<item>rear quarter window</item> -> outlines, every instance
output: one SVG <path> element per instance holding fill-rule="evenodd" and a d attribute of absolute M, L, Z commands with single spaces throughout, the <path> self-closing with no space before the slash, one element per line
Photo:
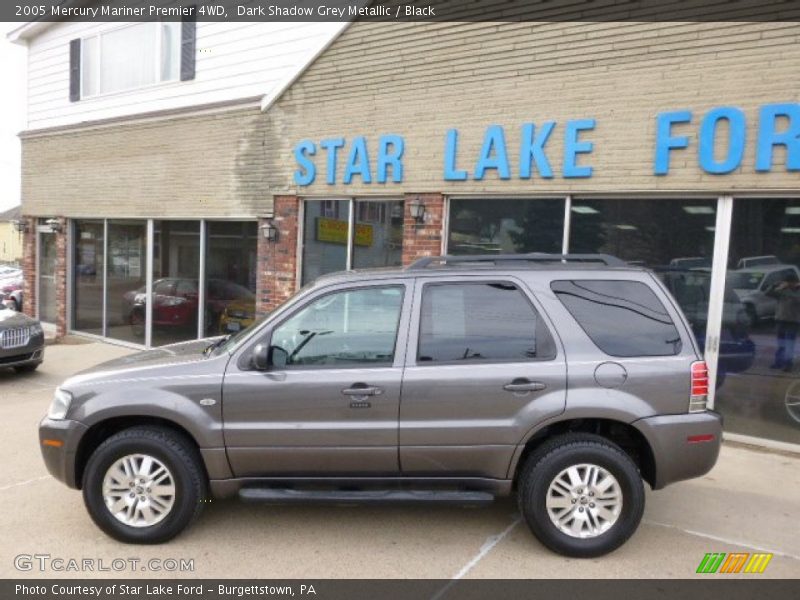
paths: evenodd
<path fill-rule="evenodd" d="M 665 356 L 680 354 L 682 347 L 680 334 L 665 307 L 652 290 L 642 282 L 614 280 L 569 280 L 551 282 L 551 289 L 597 347 L 608 355 L 619 357 Z"/>

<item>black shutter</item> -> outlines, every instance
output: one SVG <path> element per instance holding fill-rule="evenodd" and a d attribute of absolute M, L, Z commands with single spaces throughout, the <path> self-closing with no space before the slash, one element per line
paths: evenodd
<path fill-rule="evenodd" d="M 195 78 L 196 40 L 196 17 L 194 9 L 191 16 L 182 17 L 181 28 L 181 64 L 180 77 L 181 81 L 191 80 Z"/>
<path fill-rule="evenodd" d="M 70 56 L 69 79 L 69 96 L 71 103 L 80 100 L 81 60 L 81 39 L 74 39 L 70 41 L 70 48 L 69 52 Z"/>

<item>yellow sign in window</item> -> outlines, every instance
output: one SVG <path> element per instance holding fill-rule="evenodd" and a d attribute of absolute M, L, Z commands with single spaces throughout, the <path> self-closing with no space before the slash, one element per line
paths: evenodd
<path fill-rule="evenodd" d="M 317 218 L 317 241 L 343 244 L 347 244 L 348 232 L 348 222 L 346 221 L 328 218 Z M 373 229 L 372 225 L 364 224 L 356 224 L 355 229 L 354 244 L 358 246 L 370 247 L 373 243 Z"/>

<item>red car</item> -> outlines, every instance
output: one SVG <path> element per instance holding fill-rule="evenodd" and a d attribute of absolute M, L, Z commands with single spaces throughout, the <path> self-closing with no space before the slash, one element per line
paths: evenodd
<path fill-rule="evenodd" d="M 163 278 L 153 282 L 153 293 L 154 299 L 152 320 L 154 327 L 187 328 L 196 327 L 199 304 L 199 294 L 198 281 L 194 279 L 178 278 Z M 215 279 L 210 279 L 208 285 L 204 318 L 206 331 L 215 331 L 221 313 L 230 302 L 238 300 L 252 299 L 254 294 L 245 287 L 230 281 Z M 125 314 L 129 315 L 128 320 L 136 337 L 144 337 L 145 331 L 146 286 L 124 294 Z"/>

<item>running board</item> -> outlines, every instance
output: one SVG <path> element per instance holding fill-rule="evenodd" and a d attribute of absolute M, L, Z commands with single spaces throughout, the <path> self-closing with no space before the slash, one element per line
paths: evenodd
<path fill-rule="evenodd" d="M 306 504 L 428 504 L 486 505 L 493 502 L 494 496 L 488 492 L 476 491 L 430 490 L 368 490 L 360 491 L 279 489 L 273 488 L 241 488 L 238 495 L 242 500 L 252 502 Z"/>

